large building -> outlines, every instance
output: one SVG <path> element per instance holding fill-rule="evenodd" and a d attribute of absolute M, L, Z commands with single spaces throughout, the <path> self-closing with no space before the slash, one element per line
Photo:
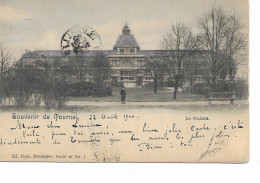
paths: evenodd
<path fill-rule="evenodd" d="M 142 86 L 148 83 L 153 82 L 152 72 L 146 69 L 145 64 L 146 60 L 154 56 L 157 52 L 161 52 L 164 50 L 141 50 L 140 46 L 135 38 L 127 24 L 122 28 L 122 34 L 118 36 L 112 50 L 104 50 L 102 51 L 108 58 L 110 65 L 111 71 L 110 78 L 106 79 L 112 83 L 120 83 L 126 87 L 135 87 Z M 24 54 L 22 58 L 24 60 L 30 64 L 39 62 L 45 60 L 41 58 L 43 57 L 48 58 L 49 61 L 54 60 L 58 58 L 63 58 L 62 54 L 60 50 L 35 50 L 35 51 Z M 94 57 L 94 51 L 89 51 L 84 54 L 83 58 L 87 65 L 90 59 Z M 90 70 L 86 72 L 86 76 L 83 80 L 93 82 L 93 76 L 91 73 L 91 67 Z M 193 56 L 188 59 L 195 59 Z M 70 57 L 76 56 L 71 54 Z"/>
<path fill-rule="evenodd" d="M 145 60 L 151 51 L 147 50 L 145 51 L 141 51 L 139 46 L 134 36 L 129 28 L 127 24 L 123 27 L 122 34 L 123 35 L 119 35 L 115 44 L 113 48 L 113 52 L 108 55 L 109 59 L 112 69 L 112 82 L 123 82 L 126 87 L 141 86 L 146 83 L 151 82 L 152 78 L 151 76 L 151 72 L 145 70 L 144 66 Z"/>

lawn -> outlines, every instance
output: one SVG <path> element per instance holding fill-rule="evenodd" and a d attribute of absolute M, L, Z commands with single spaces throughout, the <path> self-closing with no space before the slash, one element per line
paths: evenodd
<path fill-rule="evenodd" d="M 157 93 L 153 93 L 153 89 L 147 88 L 126 88 L 126 101 L 131 102 L 166 102 L 173 101 L 173 88 L 159 88 Z M 121 88 L 117 87 L 113 88 L 112 96 L 102 97 L 92 97 L 94 96 L 86 97 L 74 97 L 69 100 L 73 101 L 81 101 L 102 102 L 120 102 L 120 92 Z M 189 93 L 184 93 L 180 90 L 177 95 L 177 99 L 180 100 L 204 100 L 203 96 L 198 95 Z"/>

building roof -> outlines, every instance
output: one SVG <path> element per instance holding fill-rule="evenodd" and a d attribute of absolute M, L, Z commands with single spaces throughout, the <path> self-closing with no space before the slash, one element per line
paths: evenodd
<path fill-rule="evenodd" d="M 63 56 L 61 50 L 36 50 L 30 53 L 35 53 L 31 55 L 37 55 L 37 54 L 41 56 L 52 57 L 59 57 Z M 98 53 L 98 50 L 92 50 L 83 52 L 84 53 L 83 56 L 89 57 L 94 56 L 97 51 Z M 106 55 L 112 54 L 115 52 L 112 50 L 102 50 L 102 52 Z M 69 56 L 76 56 L 74 52 L 72 50 L 71 53 L 70 52 Z"/>
<path fill-rule="evenodd" d="M 61 57 L 62 55 L 62 51 L 60 50 L 36 50 L 23 55 L 24 59 L 26 57 L 36 57 L 40 56 L 53 57 Z M 148 56 L 154 56 L 158 53 L 160 52 L 164 52 L 167 50 L 140 50 L 138 53 L 138 54 Z M 89 57 L 94 56 L 97 51 L 95 51 L 91 50 L 93 51 L 84 52 L 84 54 L 83 56 Z M 105 55 L 109 56 L 108 55 L 116 54 L 118 53 L 113 50 L 104 50 L 102 51 Z M 69 56 L 74 56 L 76 55 L 72 52 Z M 131 56 L 130 54 L 129 56 Z"/>
<path fill-rule="evenodd" d="M 129 46 L 130 47 L 138 48 L 139 51 L 140 48 L 134 36 L 132 35 L 119 35 L 117 40 L 113 48 L 114 50 L 119 47 Z"/>
<path fill-rule="evenodd" d="M 130 32 L 131 31 L 128 26 L 127 24 L 123 27 L 122 34 L 123 35 L 119 35 L 117 40 L 113 48 L 115 51 L 118 47 L 122 47 L 127 46 L 137 48 L 139 51 L 140 49 L 140 48 L 134 36 L 135 35 L 131 35 Z"/>
<path fill-rule="evenodd" d="M 41 58 L 38 56 L 53 57 L 62 57 L 62 51 L 60 50 L 36 50 L 32 52 L 29 52 L 23 55 L 22 58 Z M 167 50 L 139 50 L 138 53 L 140 55 L 145 55 L 143 56 L 151 57 L 155 56 L 159 54 L 163 54 L 169 51 Z M 96 56 L 95 55 L 95 53 L 99 51 L 90 50 L 92 51 L 88 51 L 84 52 L 83 56 L 90 57 Z M 117 52 L 113 50 L 102 50 L 103 53 L 108 56 L 109 55 L 117 55 Z M 189 52 L 193 53 L 206 52 L 208 51 L 202 50 L 194 50 Z M 76 56 L 74 55 L 73 50 L 69 56 Z M 130 54 L 129 56 L 131 56 Z"/>

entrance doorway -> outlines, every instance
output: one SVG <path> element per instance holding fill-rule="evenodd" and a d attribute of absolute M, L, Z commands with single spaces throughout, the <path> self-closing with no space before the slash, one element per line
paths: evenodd
<path fill-rule="evenodd" d="M 143 77 L 137 77 L 137 86 L 142 86 L 143 81 Z"/>

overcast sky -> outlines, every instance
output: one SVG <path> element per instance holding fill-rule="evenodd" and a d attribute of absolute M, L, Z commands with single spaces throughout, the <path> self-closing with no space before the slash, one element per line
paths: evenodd
<path fill-rule="evenodd" d="M 171 24 L 182 21 L 196 30 L 197 24 L 196 19 L 202 15 L 204 10 L 208 9 L 212 1 L 210 0 L 125 0 L 0 0 L 0 44 L 9 49 L 11 49 L 16 57 L 20 57 L 25 49 L 33 50 L 44 49 L 52 50 L 53 49 L 59 49 L 60 41 L 62 34 L 69 28 L 76 25 L 83 26 L 91 26 L 97 31 L 101 38 L 103 49 L 111 50 L 116 41 L 118 35 L 121 34 L 122 28 L 127 22 L 142 50 L 153 49 L 159 49 L 159 43 L 162 37 L 169 29 Z M 244 24 L 248 25 L 248 9 L 247 0 L 218 0 L 218 4 L 220 4 L 228 11 L 233 12 L 235 8 L 237 13 L 241 18 Z"/>

